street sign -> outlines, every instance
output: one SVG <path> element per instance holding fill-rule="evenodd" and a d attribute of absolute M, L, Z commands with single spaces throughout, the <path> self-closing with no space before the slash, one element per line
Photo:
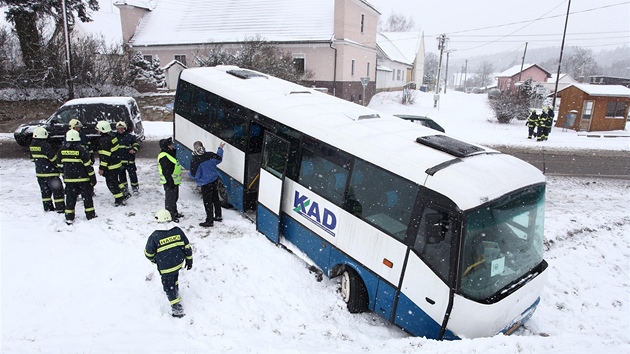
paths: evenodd
<path fill-rule="evenodd" d="M 370 78 L 368 77 L 361 77 L 360 80 L 363 87 L 364 88 L 366 88 L 370 80 Z"/>

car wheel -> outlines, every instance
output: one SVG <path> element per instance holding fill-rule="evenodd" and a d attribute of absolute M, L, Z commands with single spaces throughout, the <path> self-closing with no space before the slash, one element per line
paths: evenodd
<path fill-rule="evenodd" d="M 368 298 L 365 286 L 362 280 L 355 270 L 348 267 L 342 274 L 341 285 L 341 291 L 342 297 L 347 306 L 349 313 L 360 313 L 366 311 L 367 309 Z"/>

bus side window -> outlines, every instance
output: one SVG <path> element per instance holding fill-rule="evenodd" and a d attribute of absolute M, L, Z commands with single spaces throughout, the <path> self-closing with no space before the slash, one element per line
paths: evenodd
<path fill-rule="evenodd" d="M 448 281 L 451 261 L 451 252 L 453 237 L 453 231 L 454 221 L 447 213 L 426 207 L 423 212 L 414 246 L 414 250 L 418 253 L 443 280 Z"/>

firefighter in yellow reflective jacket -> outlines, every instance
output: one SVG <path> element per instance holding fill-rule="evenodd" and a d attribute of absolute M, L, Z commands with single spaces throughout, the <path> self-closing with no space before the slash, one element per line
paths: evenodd
<path fill-rule="evenodd" d="M 41 193 L 43 206 L 45 211 L 56 211 L 59 213 L 63 213 L 65 209 L 63 185 L 59 177 L 60 173 L 57 163 L 57 157 L 51 146 L 47 141 L 48 133 L 44 127 L 39 127 L 34 130 L 32 143 L 29 147 L 31 160 L 35 163 L 36 176 L 39 184 Z"/>
<path fill-rule="evenodd" d="M 155 215 L 157 222 L 165 224 L 165 229 L 154 231 L 149 237 L 145 249 L 145 255 L 147 259 L 156 264 L 161 276 L 163 288 L 171 305 L 173 317 L 184 317 L 184 311 L 179 294 L 178 285 L 179 270 L 184 267 L 189 271 L 192 267 L 193 263 L 192 250 L 188 240 L 183 230 L 171 223 L 172 220 L 171 215 L 166 208 L 158 211 Z"/>
<path fill-rule="evenodd" d="M 105 177 L 107 187 L 113 195 L 115 199 L 115 206 L 125 205 L 124 202 L 128 197 L 121 189 L 120 172 L 122 165 L 118 150 L 119 148 L 118 139 L 112 131 L 110 123 L 106 121 L 99 121 L 96 127 L 101 135 L 98 146 L 99 164 L 99 175 Z"/>
<path fill-rule="evenodd" d="M 168 210 L 171 215 L 174 222 L 179 222 L 179 218 L 184 216 L 178 212 L 177 203 L 179 196 L 179 186 L 181 183 L 181 167 L 176 158 L 176 151 L 173 146 L 172 138 L 170 138 L 160 140 L 159 144 L 161 151 L 157 158 L 158 168 L 160 175 L 160 183 L 163 185 L 165 193 L 165 209 Z"/>
<path fill-rule="evenodd" d="M 79 133 L 75 130 L 69 130 L 66 134 L 66 141 L 58 152 L 57 157 L 61 167 L 66 187 L 65 190 L 65 214 L 66 222 L 69 226 L 74 222 L 75 216 L 75 207 L 78 196 L 82 196 L 86 217 L 89 220 L 96 217 L 92 196 L 93 188 L 96 184 L 96 178 L 89 154 L 81 145 L 81 139 Z"/>

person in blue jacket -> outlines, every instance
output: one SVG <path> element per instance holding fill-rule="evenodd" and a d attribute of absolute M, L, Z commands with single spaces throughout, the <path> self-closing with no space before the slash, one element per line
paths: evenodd
<path fill-rule="evenodd" d="M 212 227 L 215 221 L 219 222 L 222 221 L 222 214 L 221 205 L 218 194 L 217 183 L 219 175 L 218 174 L 217 165 L 222 162 L 223 154 L 223 149 L 225 143 L 220 143 L 216 153 L 206 151 L 203 145 L 200 141 L 196 141 L 193 145 L 193 155 L 189 175 L 201 188 L 206 217 L 205 221 L 199 224 L 201 227 Z"/>
<path fill-rule="evenodd" d="M 161 209 L 154 215 L 158 223 L 164 223 L 167 229 L 161 230 L 155 230 L 148 238 L 144 252 L 147 259 L 156 264 L 161 277 L 163 288 L 171 305 L 173 317 L 184 317 L 184 311 L 179 294 L 178 285 L 178 280 L 179 270 L 183 267 L 190 271 L 193 264 L 192 250 L 188 240 L 183 230 L 171 223 L 172 219 L 170 212 L 165 209 Z"/>

